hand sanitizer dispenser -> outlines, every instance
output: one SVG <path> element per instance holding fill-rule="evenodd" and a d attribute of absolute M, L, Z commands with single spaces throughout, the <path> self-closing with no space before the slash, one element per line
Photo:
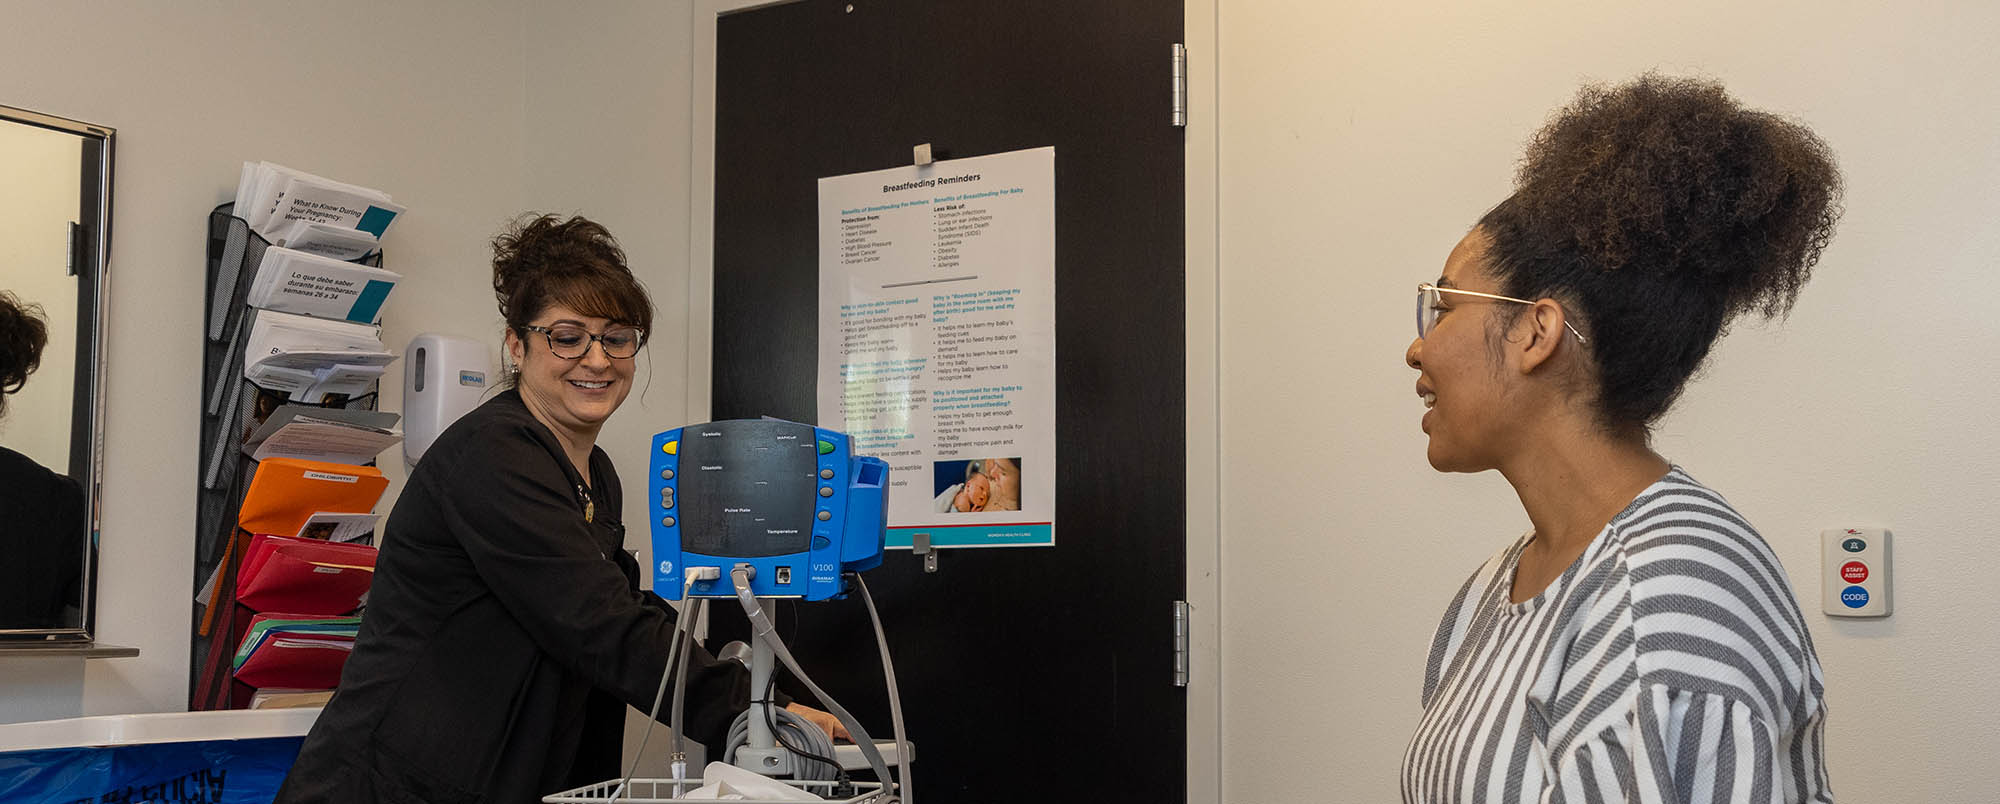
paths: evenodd
<path fill-rule="evenodd" d="M 436 438 L 458 418 L 479 405 L 489 386 L 492 373 L 486 345 L 480 341 L 442 333 L 425 333 L 415 337 L 405 350 L 404 419 L 404 453 L 407 465 L 413 468 Z"/>

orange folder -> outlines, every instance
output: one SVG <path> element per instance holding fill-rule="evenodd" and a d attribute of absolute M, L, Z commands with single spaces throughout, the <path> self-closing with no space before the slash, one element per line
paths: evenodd
<path fill-rule="evenodd" d="M 387 479 L 374 467 L 285 458 L 270 458 L 258 463 L 239 514 L 239 527 L 254 534 L 296 535 L 315 512 L 366 513 L 372 511 L 388 484 Z"/>
<path fill-rule="evenodd" d="M 310 615 L 337 615 L 352 612 L 359 606 L 372 581 L 377 551 L 372 546 L 336 543 L 298 537 L 261 534 L 253 536 L 238 574 L 237 601 L 253 611 L 279 611 Z"/>

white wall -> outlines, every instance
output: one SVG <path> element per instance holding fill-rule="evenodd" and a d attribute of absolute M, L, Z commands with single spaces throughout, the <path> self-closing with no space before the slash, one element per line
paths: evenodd
<path fill-rule="evenodd" d="M 528 6 L 526 66 L 526 204 L 539 211 L 585 215 L 605 225 L 623 245 L 631 268 L 653 297 L 656 318 L 640 361 L 635 390 L 598 439 L 612 456 L 626 485 L 627 546 L 649 556 L 648 502 L 642 492 L 650 456 L 644 450 L 654 432 L 685 424 L 685 398 L 689 211 L 689 5 L 638 0 L 605 0 L 591 3 Z M 502 327 L 497 313 L 491 314 L 493 332 Z"/>
<path fill-rule="evenodd" d="M 8 122 L 0 124 L 0 198 L 0 288 L 12 293 L 22 302 L 39 305 L 50 326 L 39 368 L 19 390 L 6 397 L 6 416 L 0 419 L 0 445 L 27 456 L 60 473 L 68 473 L 71 411 L 75 379 L 77 278 L 66 273 L 71 222 L 78 220 L 82 140 L 73 134 Z"/>
<path fill-rule="evenodd" d="M 637 552 L 642 567 L 650 565 L 650 504 L 644 492 L 650 456 L 645 450 L 655 432 L 688 423 L 687 394 L 690 107 L 690 4 L 640 0 L 601 0 L 587 4 L 529 5 L 528 10 L 526 139 L 528 152 L 525 202 L 534 209 L 562 214 L 582 214 L 604 224 L 622 242 L 631 268 L 653 297 L 655 318 L 633 393 L 600 434 L 599 442 L 612 456 L 626 488 L 627 547 Z M 662 726 L 651 737 L 640 774 L 666 775 L 671 744 Z M 627 759 L 639 749 L 644 714 L 628 716 Z"/>
<path fill-rule="evenodd" d="M 523 12 L 519 4 L 444 2 L 256 3 L 245 0 L 219 3 L 95 4 L 0 2 L 0 103 L 118 128 L 110 289 L 109 394 L 99 605 L 101 641 L 140 647 L 140 657 L 91 661 L 79 696 L 62 701 L 63 685 L 44 679 L 50 659 L 0 659 L 0 697 L 40 695 L 58 705 L 38 707 L 38 716 L 181 710 L 185 708 L 192 555 L 206 213 L 233 193 L 241 161 L 265 159 L 388 191 L 411 210 L 386 237 L 387 264 L 407 277 L 385 310 L 385 342 L 398 352 L 413 334 L 430 328 L 480 335 L 494 330 L 486 239 L 525 203 Z M 399 382 L 385 383 L 383 407 L 400 410 Z M 402 474 L 392 455 L 384 469 Z"/>
<path fill-rule="evenodd" d="M 1506 195 L 1523 139 L 1586 78 L 1619 80 L 1653 67 L 1719 77 L 1745 102 L 1803 118 L 1837 150 L 1848 180 L 1847 217 L 1788 323 L 1739 326 L 1658 433 L 1658 448 L 1728 496 L 1760 528 L 1790 570 L 1828 677 L 1833 785 L 1843 801 L 1992 802 L 2000 793 L 2000 765 L 1990 759 L 2000 728 L 2000 692 L 1989 669 L 2000 661 L 1989 539 L 2000 428 L 1988 409 L 2000 386 L 2000 273 L 2000 113 L 1992 102 L 2000 60 L 1989 40 L 2000 13 L 1991 3 L 1415 3 L 1240 0 L 1220 4 L 1220 176 L 1224 798 L 1231 801 L 1394 802 L 1401 754 L 1415 720 L 1426 644 L 1449 597 L 1477 563 L 1527 527 L 1517 501 L 1497 475 L 1437 476 L 1425 465 L 1413 373 L 1401 361 L 1412 334 L 1413 285 L 1437 273 L 1449 248 L 1485 208 Z M 1818 531 L 1858 523 L 1896 531 L 1896 615 L 1884 622 L 1836 622 L 1818 613 Z"/>

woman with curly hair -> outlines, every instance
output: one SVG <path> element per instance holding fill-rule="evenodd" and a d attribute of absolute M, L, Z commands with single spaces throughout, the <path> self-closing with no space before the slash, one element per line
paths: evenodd
<path fill-rule="evenodd" d="M 1419 286 L 1418 337 L 1405 352 L 1423 402 L 1428 461 L 1439 472 L 1499 471 L 1515 490 L 1533 527 L 1474 572 L 1447 608 L 1429 654 L 1422 694 L 1423 715 L 1405 756 L 1401 785 L 1405 802 L 1829 802 L 1821 669 L 1785 573 L 1770 547 L 1725 499 L 1651 449 L 1649 434 L 1734 317 L 1752 311 L 1771 317 L 1787 312 L 1831 235 L 1841 188 L 1831 151 L 1797 123 L 1740 106 L 1714 82 L 1647 75 L 1623 86 L 1587 88 L 1532 139 L 1512 195 L 1490 210 L 1451 252 L 1437 281 Z"/>

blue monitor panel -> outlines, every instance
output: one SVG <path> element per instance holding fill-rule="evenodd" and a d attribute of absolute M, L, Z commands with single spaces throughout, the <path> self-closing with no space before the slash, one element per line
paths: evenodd
<path fill-rule="evenodd" d="M 741 563 L 755 567 L 751 590 L 758 596 L 821 600 L 845 596 L 841 574 L 880 565 L 886 538 L 887 464 L 878 458 L 852 455 L 850 438 L 842 433 L 780 419 L 715 421 L 666 431 L 652 437 L 649 499 L 655 504 L 651 527 L 654 558 L 653 589 L 664 598 L 680 599 L 687 568 L 717 567 L 720 578 L 697 582 L 689 592 L 694 597 L 733 597 L 730 571 Z"/>

